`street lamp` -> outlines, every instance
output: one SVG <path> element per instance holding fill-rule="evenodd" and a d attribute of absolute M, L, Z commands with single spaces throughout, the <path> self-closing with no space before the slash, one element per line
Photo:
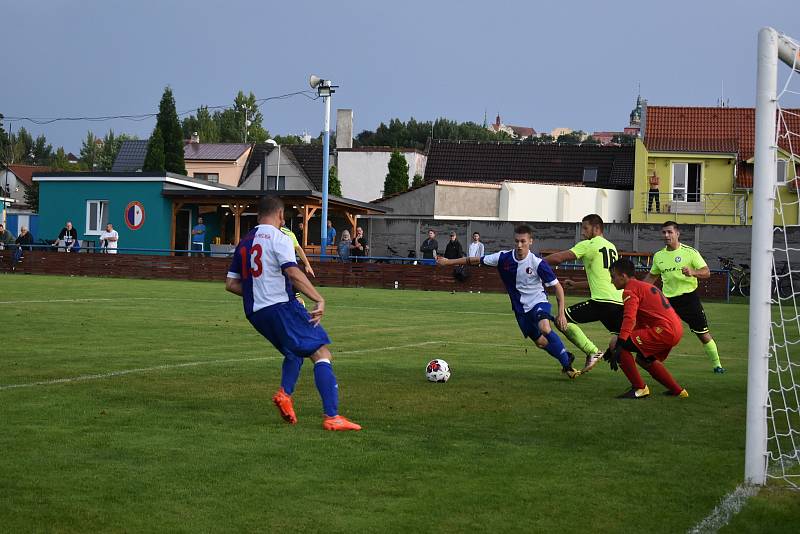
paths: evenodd
<path fill-rule="evenodd" d="M 338 86 L 332 85 L 331 80 L 325 80 L 315 75 L 310 75 L 309 82 L 311 88 L 317 90 L 318 96 L 322 97 L 325 107 L 325 111 L 323 135 L 323 149 L 322 212 L 322 220 L 320 225 L 321 231 L 321 253 L 324 257 L 327 251 L 327 231 L 328 209 L 328 195 L 329 161 L 330 113 L 330 98 Z"/>
<path fill-rule="evenodd" d="M 278 151 L 278 156 L 276 175 L 276 190 L 279 189 L 280 168 L 281 154 L 281 146 L 273 139 L 269 139 L 265 142 L 272 146 L 277 147 Z M 266 155 L 263 164 L 266 166 Z M 264 184 L 262 180 L 262 190 L 264 190 Z"/>

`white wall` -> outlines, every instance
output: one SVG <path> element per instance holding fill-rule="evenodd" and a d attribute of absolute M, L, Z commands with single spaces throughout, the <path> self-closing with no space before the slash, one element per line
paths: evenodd
<path fill-rule="evenodd" d="M 15 174 L 6 169 L 4 169 L 0 171 L 0 196 L 4 196 L 3 191 L 6 186 L 6 179 L 8 182 L 8 187 L 10 191 L 10 198 L 14 199 L 15 203 L 25 203 L 24 197 L 25 185 L 22 181 L 18 180 Z"/>
<path fill-rule="evenodd" d="M 339 150 L 337 154 L 337 164 L 338 176 L 342 186 L 342 193 L 343 197 L 366 202 L 382 197 L 385 178 L 388 171 L 388 164 L 392 153 L 388 151 Z M 410 151 L 403 154 L 409 166 L 409 185 L 415 174 L 423 175 L 427 157 L 415 151 Z"/>
<path fill-rule="evenodd" d="M 587 214 L 596 213 L 602 217 L 605 222 L 628 222 L 630 211 L 630 192 L 615 190 L 584 187 L 504 182 L 500 191 L 499 220 L 515 221 L 522 220 L 541 222 L 578 222 Z"/>

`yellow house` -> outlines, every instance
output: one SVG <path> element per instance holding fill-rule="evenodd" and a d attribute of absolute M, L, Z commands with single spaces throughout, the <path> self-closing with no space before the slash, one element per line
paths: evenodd
<path fill-rule="evenodd" d="M 752 225 L 753 156 L 755 139 L 755 108 L 647 106 L 644 113 L 643 127 L 644 137 L 636 140 L 634 192 L 631 214 L 632 223 L 661 223 L 669 219 L 688 224 Z M 797 166 L 800 161 L 791 157 L 787 143 L 779 142 L 777 177 L 780 199 L 784 205 L 782 222 L 776 215 L 776 223 L 799 225 Z M 784 116 L 788 130 L 800 133 L 800 110 L 786 110 L 791 112 Z"/>

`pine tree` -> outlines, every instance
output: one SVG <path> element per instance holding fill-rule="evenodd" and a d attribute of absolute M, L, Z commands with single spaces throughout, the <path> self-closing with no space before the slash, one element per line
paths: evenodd
<path fill-rule="evenodd" d="M 336 166 L 331 166 L 329 170 L 328 185 L 328 191 L 329 195 L 341 197 L 342 195 L 341 188 L 341 184 L 339 180 Z"/>
<path fill-rule="evenodd" d="M 421 186 L 424 185 L 424 179 L 422 175 L 418 173 L 414 175 L 412 183 L 412 187 L 416 188 Z"/>
<path fill-rule="evenodd" d="M 408 174 L 409 168 L 404 156 L 398 150 L 392 152 L 388 166 L 389 171 L 386 177 L 384 185 L 384 196 L 406 191 L 408 188 Z"/>
<path fill-rule="evenodd" d="M 165 145 L 163 136 L 159 127 L 157 125 L 148 144 L 148 148 L 142 170 L 146 172 L 150 171 L 165 172 Z"/>
<path fill-rule="evenodd" d="M 94 170 L 95 165 L 98 161 L 99 150 L 96 143 L 97 139 L 91 131 L 88 131 L 85 139 L 82 143 L 82 146 L 80 150 L 80 160 L 83 167 L 90 171 Z"/>
<path fill-rule="evenodd" d="M 33 211 L 38 213 L 39 203 L 39 194 L 40 186 L 38 181 L 33 181 L 31 186 L 25 185 L 24 194 L 25 202 L 31 209 Z"/>
<path fill-rule="evenodd" d="M 160 103 L 156 126 L 156 130 L 160 130 L 163 143 L 163 161 L 162 170 L 179 174 L 186 175 L 186 171 L 184 157 L 184 141 L 181 126 L 178 119 L 174 97 L 170 87 L 168 85 L 165 89 Z M 154 160 L 150 163 L 156 163 Z"/>

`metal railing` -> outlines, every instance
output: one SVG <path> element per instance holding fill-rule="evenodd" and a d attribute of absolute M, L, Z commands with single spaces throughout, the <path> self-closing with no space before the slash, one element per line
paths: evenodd
<path fill-rule="evenodd" d="M 746 195 L 742 193 L 657 193 L 648 191 L 640 194 L 643 200 L 643 211 L 646 220 L 651 218 L 660 220 L 662 215 L 666 215 L 678 222 L 689 219 L 696 221 L 697 216 L 702 216 L 704 222 L 712 222 L 742 224 L 747 224 L 747 202 Z"/>

